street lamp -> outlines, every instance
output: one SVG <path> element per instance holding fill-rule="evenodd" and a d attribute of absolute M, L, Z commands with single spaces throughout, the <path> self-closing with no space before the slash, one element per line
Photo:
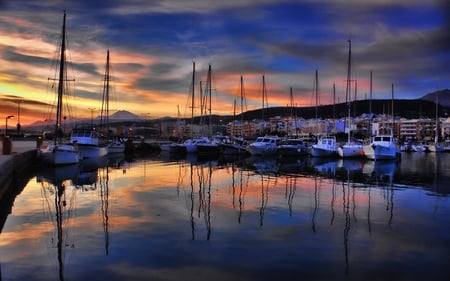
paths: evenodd
<path fill-rule="evenodd" d="M 17 131 L 18 135 L 20 135 L 21 131 L 20 116 L 20 104 L 24 102 L 23 100 L 17 100 L 16 103 L 17 101 L 18 109 L 18 116 Z"/>
<path fill-rule="evenodd" d="M 5 122 L 5 138 L 8 134 L 8 119 L 13 118 L 14 118 L 14 115 L 10 115 L 6 117 Z"/>
<path fill-rule="evenodd" d="M 96 109 L 94 108 L 89 108 L 87 109 L 91 111 L 91 125 L 93 128 L 93 114 L 95 110 L 96 112 Z"/>

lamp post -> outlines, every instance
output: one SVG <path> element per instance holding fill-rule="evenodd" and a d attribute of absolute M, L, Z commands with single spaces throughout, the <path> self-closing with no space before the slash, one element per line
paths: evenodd
<path fill-rule="evenodd" d="M 6 117 L 5 122 L 5 137 L 7 137 L 8 133 L 8 119 L 13 118 L 14 118 L 14 115 L 10 115 Z"/>
<path fill-rule="evenodd" d="M 93 128 L 93 112 L 97 110 L 94 108 L 89 108 L 87 109 L 91 111 L 91 125 Z"/>
<path fill-rule="evenodd" d="M 20 116 L 20 104 L 24 102 L 23 100 L 18 100 L 16 101 L 18 105 L 18 116 L 17 131 L 17 132 L 19 136 L 21 131 Z"/>

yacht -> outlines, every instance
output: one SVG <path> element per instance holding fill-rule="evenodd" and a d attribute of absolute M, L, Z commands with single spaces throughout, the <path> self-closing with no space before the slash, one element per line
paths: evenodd
<path fill-rule="evenodd" d="M 262 137 L 259 137 L 253 142 L 248 145 L 247 150 L 251 155 L 261 155 L 259 156 L 268 155 L 272 155 L 276 153 L 277 146 L 280 140 L 281 140 L 280 137 L 276 136 L 266 136 Z"/>
<path fill-rule="evenodd" d="M 397 159 L 399 156 L 399 150 L 397 146 L 396 140 L 392 133 L 382 133 L 375 135 L 369 145 L 363 145 L 363 149 L 365 157 L 371 160 L 380 160 Z"/>
<path fill-rule="evenodd" d="M 336 141 L 336 138 L 333 136 L 324 136 L 319 139 L 317 143 L 312 146 L 311 156 L 316 157 L 332 157 L 337 156 L 337 152 L 338 148 Z"/>

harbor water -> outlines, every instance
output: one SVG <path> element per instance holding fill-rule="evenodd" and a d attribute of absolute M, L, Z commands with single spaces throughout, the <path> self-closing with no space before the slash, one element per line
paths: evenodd
<path fill-rule="evenodd" d="M 30 173 L 25 182 L 15 182 L 19 191 L 10 207 L 3 205 L 0 239 L 0 280 L 234 280 L 448 280 L 450 276 L 450 154 L 404 153 L 400 162 L 308 158 L 292 159 L 260 158 L 200 159 L 193 155 L 177 158 L 160 154 L 141 159 L 125 159 L 121 156 L 111 157 L 104 162 L 54 168 L 40 168 Z"/>

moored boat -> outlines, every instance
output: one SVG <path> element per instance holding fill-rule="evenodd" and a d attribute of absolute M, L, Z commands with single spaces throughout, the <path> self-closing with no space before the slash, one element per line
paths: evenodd
<path fill-rule="evenodd" d="M 248 145 L 247 150 L 251 155 L 271 155 L 276 153 L 277 146 L 281 138 L 277 136 L 265 136 L 263 137 L 259 137 L 253 142 Z"/>
<path fill-rule="evenodd" d="M 62 39 L 59 66 L 59 74 L 57 96 L 56 117 L 56 121 L 53 142 L 49 144 L 39 147 L 39 157 L 44 163 L 52 165 L 66 165 L 79 163 L 80 157 L 77 143 L 68 144 L 63 142 L 63 134 L 61 126 L 62 122 L 63 100 L 66 88 L 65 82 L 67 81 L 66 76 L 66 64 L 65 60 L 66 38 L 66 13 L 64 12 L 62 32 Z"/>
<path fill-rule="evenodd" d="M 304 156 L 308 155 L 309 151 L 309 149 L 303 139 L 297 138 L 287 138 L 289 139 L 284 139 L 280 141 L 279 145 L 277 147 L 277 154 L 282 157 L 293 157 Z"/>
<path fill-rule="evenodd" d="M 318 142 L 312 146 L 311 156 L 315 157 L 332 157 L 337 156 L 337 149 L 338 147 L 336 142 L 336 138 L 333 136 L 326 136 L 319 138 Z"/>
<path fill-rule="evenodd" d="M 399 152 L 395 138 L 392 134 L 379 134 L 374 136 L 370 144 L 363 146 L 364 153 L 365 157 L 371 160 L 382 160 L 397 159 L 399 156 Z"/>

